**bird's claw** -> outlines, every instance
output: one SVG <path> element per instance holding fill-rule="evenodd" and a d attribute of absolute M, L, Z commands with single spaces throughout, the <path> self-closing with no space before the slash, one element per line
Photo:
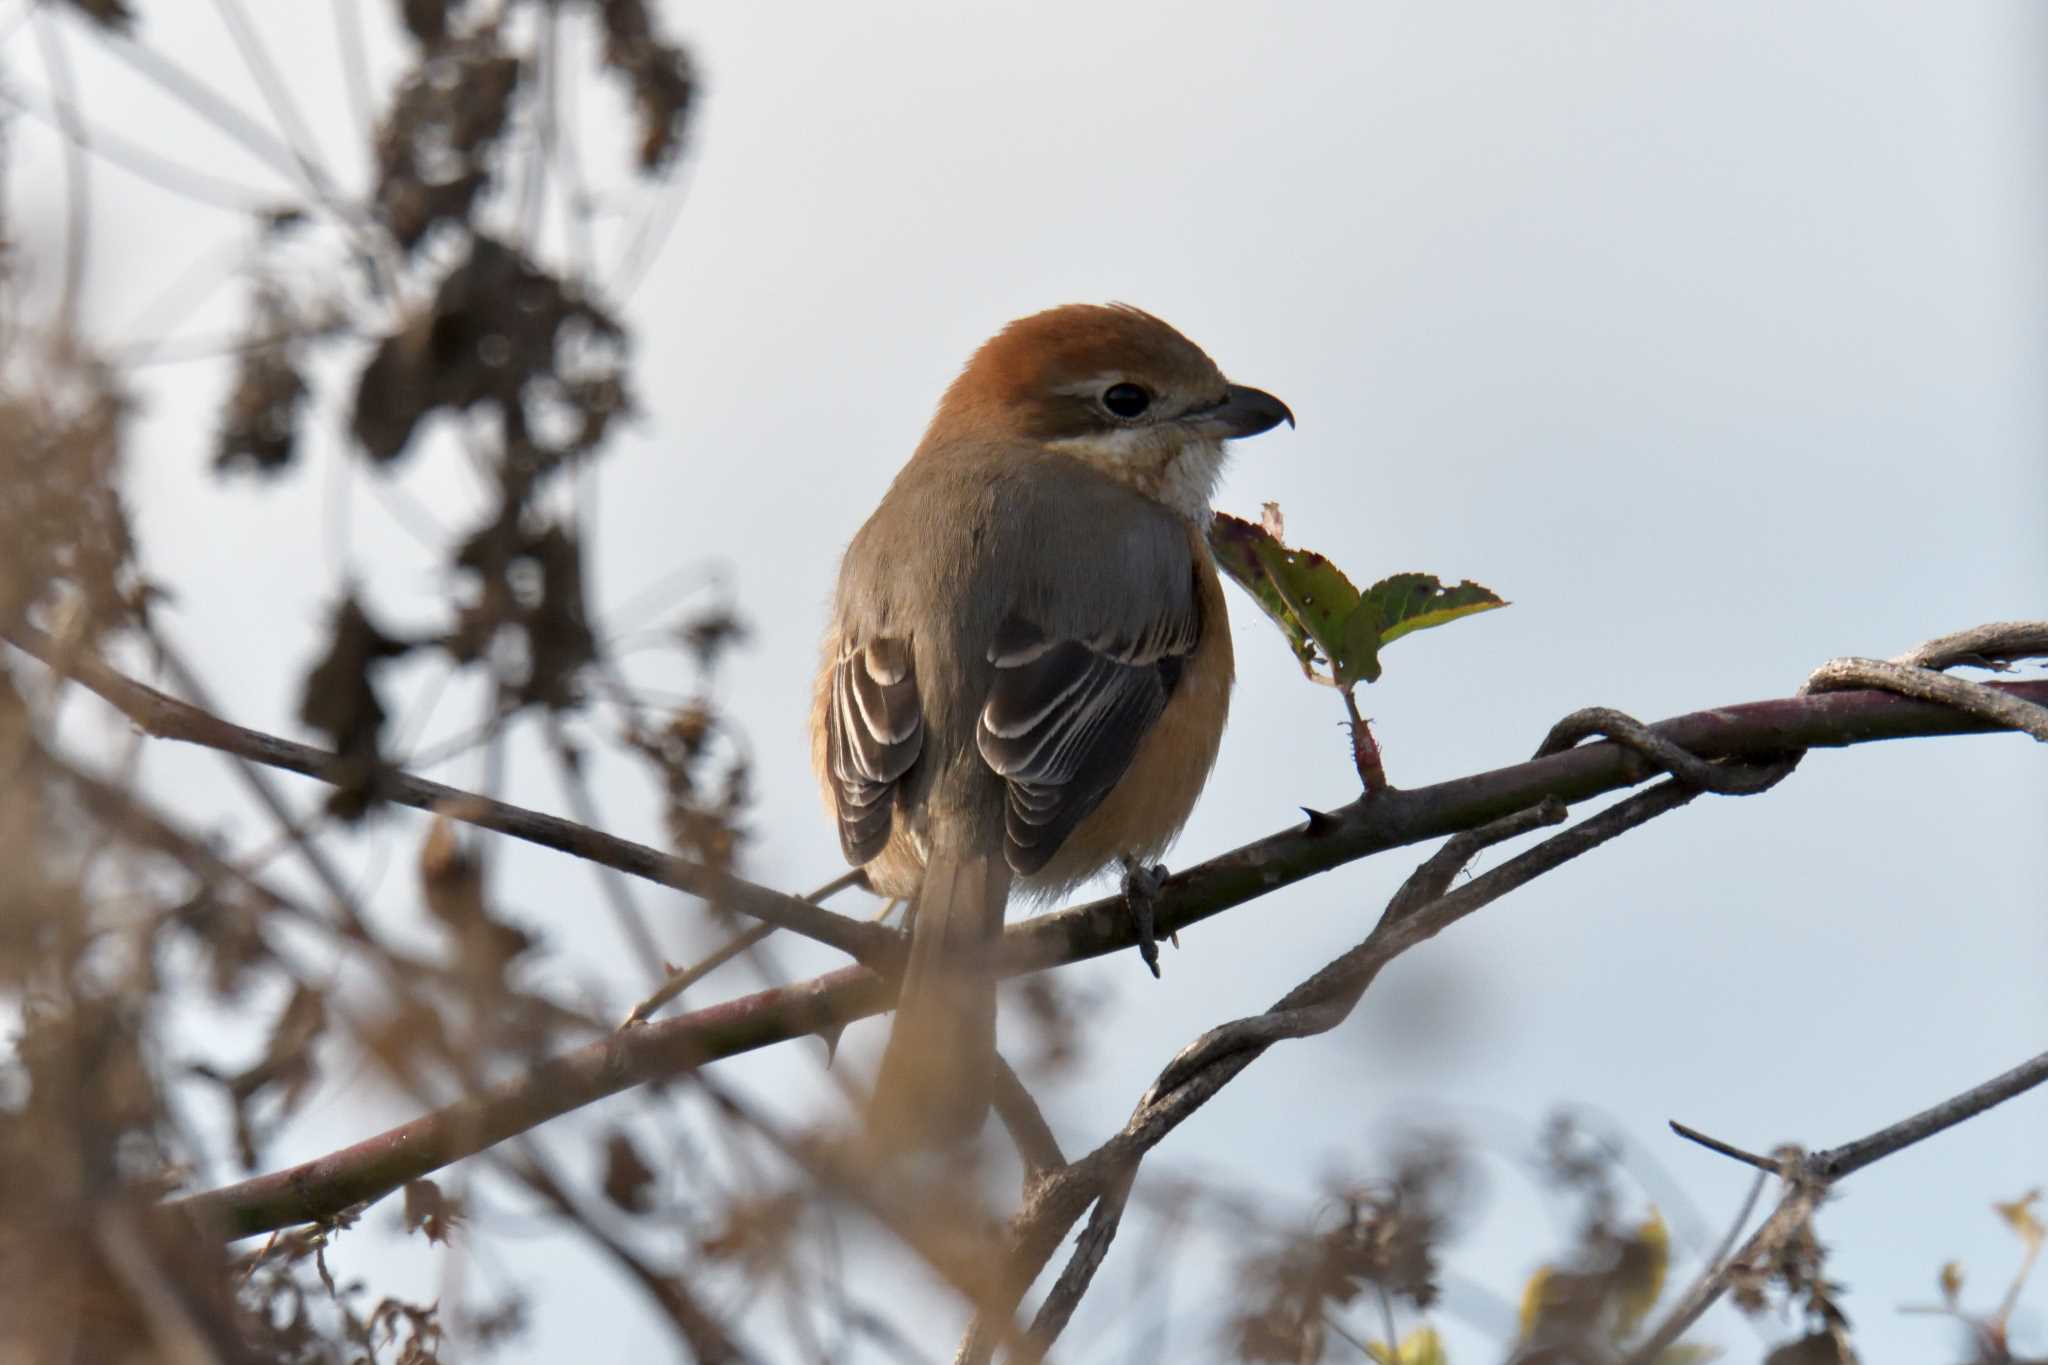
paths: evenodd
<path fill-rule="evenodd" d="M 1137 945 L 1143 961 L 1155 979 L 1161 977 L 1160 958 L 1155 927 L 1155 908 L 1169 870 L 1162 864 L 1149 865 L 1130 859 L 1125 859 L 1122 894 L 1132 919 Z"/>

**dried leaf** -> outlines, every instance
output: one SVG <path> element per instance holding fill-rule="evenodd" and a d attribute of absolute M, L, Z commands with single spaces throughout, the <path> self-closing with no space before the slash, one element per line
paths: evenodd
<path fill-rule="evenodd" d="M 123 0 L 67 0 L 70 6 L 101 27 L 120 33 L 128 33 L 133 23 L 135 11 Z"/>
<path fill-rule="evenodd" d="M 406 0 L 406 24 L 431 51 L 401 82 L 390 110 L 378 128 L 375 146 L 377 176 L 373 193 L 377 212 L 395 240 L 408 251 L 417 247 L 437 223 L 467 223 L 477 198 L 490 184 L 492 151 L 507 127 L 512 101 L 520 83 L 521 64 L 503 48 L 495 25 L 459 41 L 446 42 L 447 6 L 422 0 Z"/>
<path fill-rule="evenodd" d="M 509 491 L 524 492 L 535 478 L 565 457 L 594 448 L 578 442 L 603 433 L 611 416 L 629 406 L 620 365 L 607 356 L 624 337 L 615 320 L 557 277 L 536 266 L 515 249 L 486 236 L 475 235 L 465 257 L 443 275 L 430 304 L 382 340 L 358 377 L 351 429 L 372 459 L 386 463 L 404 453 L 419 423 L 438 410 L 460 411 L 485 402 L 495 405 L 514 439 L 521 468 L 506 471 Z M 525 437 L 527 397 L 583 408 L 580 429 L 558 447 L 541 447 Z M 571 354 L 587 354 L 580 369 L 565 374 Z"/>
<path fill-rule="evenodd" d="M 459 1202 L 445 1194 L 433 1179 L 419 1178 L 408 1182 L 404 1188 L 404 1223 L 407 1231 L 423 1232 L 431 1244 L 445 1243 L 465 1215 Z"/>
<path fill-rule="evenodd" d="M 1855 1365 L 1855 1356 L 1848 1348 L 1846 1341 L 1837 1333 L 1822 1331 L 1784 1343 L 1770 1351 L 1762 1365 Z"/>
<path fill-rule="evenodd" d="M 609 1136 L 606 1146 L 606 1169 L 602 1187 L 607 1198 L 617 1207 L 631 1213 L 644 1213 L 653 1206 L 652 1189 L 655 1173 L 641 1158 L 629 1137 L 624 1131 L 615 1129 Z"/>
<path fill-rule="evenodd" d="M 1993 1204 L 1994 1212 L 2019 1236 L 2030 1251 L 2036 1250 L 2042 1245 L 2044 1234 L 2048 1232 L 2033 1208 L 2042 1195 L 2040 1189 L 2033 1189 L 2014 1201 Z"/>
<path fill-rule="evenodd" d="M 148 594 L 133 565 L 134 545 L 118 482 L 122 436 L 131 407 L 112 370 L 76 352 L 64 356 L 31 387 L 15 388 L 0 383 L 0 548 L 0 626 L 38 614 L 89 643 L 105 631 L 140 619 Z"/>
<path fill-rule="evenodd" d="M 419 869 L 423 897 L 431 914 L 453 929 L 464 930 L 487 918 L 484 906 L 481 864 L 462 847 L 453 822 L 443 814 L 434 815 L 419 854 Z"/>
<path fill-rule="evenodd" d="M 299 416 L 309 390 L 300 368 L 299 335 L 301 329 L 283 288 L 269 278 L 258 283 L 252 304 L 251 316 L 240 342 L 234 380 L 224 410 L 213 463 L 217 473 L 245 470 L 273 476 L 290 466 L 296 450 Z"/>
<path fill-rule="evenodd" d="M 335 613 L 328 650 L 307 674 L 299 712 L 301 722 L 327 736 L 338 757 L 329 776 L 334 786 L 327 803 L 330 811 L 343 820 L 359 820 L 371 803 L 380 762 L 380 734 L 387 715 L 370 676 L 373 665 L 406 652 L 409 647 L 377 631 L 353 596 L 345 597 Z"/>
<path fill-rule="evenodd" d="M 605 33 L 602 61 L 624 79 L 632 94 L 640 126 L 639 166 L 644 173 L 657 173 L 672 161 L 681 144 L 682 133 L 695 96 L 695 77 L 687 55 L 681 47 L 661 40 L 655 33 L 652 18 L 644 0 L 599 0 L 599 17 Z"/>

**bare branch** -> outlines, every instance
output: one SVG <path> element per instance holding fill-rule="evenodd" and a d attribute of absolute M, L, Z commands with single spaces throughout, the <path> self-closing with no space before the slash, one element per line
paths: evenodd
<path fill-rule="evenodd" d="M 548 847 L 666 885 L 832 946 L 863 962 L 885 963 L 897 949 L 899 934 L 820 909 L 801 900 L 696 863 L 585 826 L 401 772 L 389 771 L 378 777 L 377 794 L 387 800 Z M 241 727 L 126 677 L 85 651 L 69 650 L 34 628 L 16 624 L 5 634 L 6 641 L 88 688 L 154 736 L 199 744 L 263 765 L 326 781 L 336 759 L 327 751 Z"/>
<path fill-rule="evenodd" d="M 2043 1053 L 2003 1074 L 1862 1139 L 1816 1154 L 1806 1161 L 1811 1173 L 1830 1182 L 1839 1180 L 1887 1156 L 1919 1142 L 2043 1083 L 2048 1080 L 2048 1053 Z"/>
<path fill-rule="evenodd" d="M 1755 1168 L 1764 1174 L 1775 1175 L 1782 1173 L 1783 1163 L 1779 1160 L 1754 1154 L 1675 1121 L 1668 1121 L 1668 1126 L 1679 1136 L 1724 1156 Z"/>
<path fill-rule="evenodd" d="M 1889 661 L 1855 658 L 1833 659 L 1814 671 L 1800 690 L 1801 695 L 1855 688 L 1874 688 L 1944 704 L 2027 734 L 2048 744 L 2048 705 L 2017 700 L 1994 687 L 1944 676 L 1939 670 L 1964 665 L 2004 671 L 2015 661 L 2048 655 L 2048 621 L 2018 621 L 1984 625 L 1933 639 Z"/>
<path fill-rule="evenodd" d="M 997 1056 L 997 1080 L 992 1104 L 1011 1137 L 1025 1166 L 1027 1181 L 1036 1176 L 1066 1166 L 1066 1160 L 1055 1136 L 1034 1099 L 1010 1065 Z"/>
<path fill-rule="evenodd" d="M 1933 669 L 1967 666 L 2006 671 L 2012 663 L 2028 658 L 2048 657 L 2048 621 L 2018 621 L 1986 624 L 1932 639 L 1891 660 L 1896 664 Z"/>
<path fill-rule="evenodd" d="M 683 969 L 671 971 L 656 990 L 633 1007 L 622 1022 L 622 1027 L 642 1023 L 688 988 L 721 966 L 761 943 L 774 932 L 777 926 L 763 921 L 738 935 L 704 958 Z M 859 869 L 852 869 L 804 896 L 803 901 L 816 906 L 841 891 L 863 883 L 865 874 Z"/>
<path fill-rule="evenodd" d="M 1738 1268 L 1762 1261 L 1796 1233 L 1834 1184 L 1863 1168 L 2048 1081 L 2048 1053 L 2043 1053 L 2003 1074 L 1863 1138 L 1823 1151 L 1771 1164 L 1787 1182 L 1787 1190 L 1773 1214 L 1733 1256 L 1724 1257 L 1686 1293 L 1661 1322 L 1630 1354 L 1625 1365 L 1649 1365 L 1721 1297 Z M 1682 1135 L 1751 1164 L 1762 1164 L 1758 1157 L 1675 1125 Z"/>
<path fill-rule="evenodd" d="M 1906 696 L 1943 703 L 2048 743 L 2048 706 L 2015 698 L 1995 686 L 1956 679 L 1931 670 L 1871 659 L 1845 658 L 1832 660 L 1815 670 L 1801 690 L 1808 693 L 1854 688 L 1879 688 Z"/>

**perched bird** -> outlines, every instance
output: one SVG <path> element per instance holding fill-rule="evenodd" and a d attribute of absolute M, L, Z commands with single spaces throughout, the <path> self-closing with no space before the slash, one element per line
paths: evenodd
<path fill-rule="evenodd" d="M 1068 305 L 1014 321 L 977 351 L 944 396 L 923 440 L 845 552 L 813 699 L 812 756 L 846 856 L 882 894 L 911 900 L 910 956 L 873 1100 L 877 1121 L 920 1142 L 952 1142 L 980 1127 L 993 1086 L 995 994 L 991 957 L 1012 888 L 1058 896 L 1119 859 L 1140 867 L 1164 851 L 1187 819 L 1216 757 L 1234 672 L 1224 599 L 1205 536 L 1225 443 L 1294 419 L 1272 394 L 1229 383 L 1204 352 L 1161 320 L 1129 306 Z"/>

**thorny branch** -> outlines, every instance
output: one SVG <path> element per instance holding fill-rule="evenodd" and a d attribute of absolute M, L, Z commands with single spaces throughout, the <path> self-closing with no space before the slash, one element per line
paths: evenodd
<path fill-rule="evenodd" d="M 1091 1199 L 1097 1212 L 1033 1328 L 1032 1345 L 1041 1354 L 1067 1320 L 1105 1254 L 1139 1161 L 1174 1127 L 1277 1041 L 1328 1032 L 1346 1019 L 1381 967 L 1401 952 L 1520 885 L 1633 827 L 1688 802 L 1702 790 L 1738 795 L 1762 792 L 1788 776 L 1803 755 L 1798 749 L 1751 763 L 1710 762 L 1632 718 L 1607 708 L 1587 708 L 1561 720 L 1538 748 L 1537 758 L 1568 752 L 1581 740 L 1599 733 L 1674 774 L 1670 779 L 1564 831 L 1455 891 L 1446 890 L 1472 857 L 1489 845 L 1564 819 L 1564 805 L 1552 798 L 1453 838 L 1408 878 L 1366 940 L 1306 980 L 1265 1013 L 1210 1030 L 1177 1055 L 1148 1090 L 1126 1127 L 1082 1161 L 1040 1179 L 1011 1225 L 1012 1279 L 1021 1293 Z M 1905 695 L 1935 700 L 2048 740 L 2048 710 L 1932 671 L 1963 662 L 1992 667 L 2048 650 L 2048 623 L 2007 623 L 1931 640 L 1892 664 L 1861 670 L 1861 661 L 1832 661 L 1811 675 L 1802 695 L 1845 684 L 1833 679 L 1862 679 Z M 1808 1179 L 1824 1184 L 2040 1082 L 2032 1072 L 2046 1057 L 1859 1143 L 1820 1156 Z M 979 1313 L 954 1358 L 968 1365 L 988 1360 L 992 1343 Z M 1765 1228 L 1798 1227 L 1816 1205 L 1795 1188 Z M 996 1304 L 993 1321 L 1007 1322 L 1009 1305 Z M 1688 1318 L 1663 1342 L 1667 1346 L 1691 1322 Z"/>
<path fill-rule="evenodd" d="M 550 1060 L 520 1078 L 308 1163 L 181 1200 L 177 1205 L 226 1237 L 245 1236 L 331 1215 L 608 1094 L 788 1038 L 829 1031 L 888 1008 L 889 986 L 871 970 L 849 968 L 616 1034 Z M 1173 932 L 1302 878 L 1380 851 L 1485 827 L 1544 802 L 1577 800 L 1640 781 L 1658 770 L 1655 760 L 1615 741 L 1582 745 L 1519 765 L 1420 788 L 1383 790 L 1168 878 L 1159 903 L 1159 930 Z M 1987 732 L 2003 727 L 1988 718 L 1879 691 L 1816 694 L 1698 712 L 1649 727 L 1649 733 L 1703 759 L 1740 759 L 1908 736 Z M 226 744 L 317 777 L 325 755 L 204 716 L 89 660 L 68 670 L 155 733 Z M 1521 859 L 1574 857 L 1571 844 L 1552 841 L 1413 912 L 1391 916 L 1366 944 L 1324 970 L 1344 980 L 1368 980 L 1384 961 L 1507 890 L 1506 876 L 1533 877 L 1543 869 Z M 1015 925 L 1005 933 L 1004 973 L 1015 975 L 1128 948 L 1132 931 L 1120 897 L 1109 897 Z M 1194 1046 L 1219 1049 L 1216 1065 L 1149 1096 L 1131 1122 L 1160 1137 L 1225 1081 L 1273 1041 L 1317 1020 L 1308 1012 Z M 393 773 L 390 789 L 457 818 L 578 853 L 605 837 L 551 817 L 477 801 L 452 788 Z M 1033 1197 L 1037 1226 L 1060 1225 L 1058 1236 L 1012 1237 L 1019 1251 L 1043 1241 L 1045 1257 L 1099 1193 L 1112 1160 L 1099 1151 L 1044 1178 Z M 1601 840 L 1690 798 L 1695 790 L 1671 781 L 1556 837 Z M 2033 705 L 2048 705 L 2048 682 L 1977 685 Z M 1449 851 L 1416 886 L 1449 881 Z M 1144 1151 L 1131 1127 L 1111 1143 Z M 1329 988 L 1321 973 L 1303 987 Z M 1290 997 L 1287 1011 L 1311 1003 Z"/>
<path fill-rule="evenodd" d="M 1629 798 L 1452 891 L 1443 891 L 1468 861 L 1486 847 L 1566 818 L 1562 803 L 1548 801 L 1456 838 L 1410 876 L 1365 942 L 1324 966 L 1264 1013 L 1212 1029 L 1180 1052 L 1154 1082 L 1123 1129 L 1083 1160 L 1054 1173 L 1032 1188 L 1011 1229 L 1012 1254 L 1019 1261 L 1012 1283 L 1029 1285 L 1080 1212 L 1130 1182 L 1142 1157 L 1275 1042 L 1325 1033 L 1343 1023 L 1385 963 L 1458 920 L 1581 853 L 1692 799 L 1696 791 L 1673 779 Z M 1114 1218 L 1085 1238 L 1055 1290 L 1079 1300 L 1115 1229 Z M 955 1361 L 986 1361 L 985 1334 L 972 1327 Z M 1035 1338 L 1042 1348 L 1072 1310 L 1069 1304 L 1050 1318 L 1050 1331 Z"/>

